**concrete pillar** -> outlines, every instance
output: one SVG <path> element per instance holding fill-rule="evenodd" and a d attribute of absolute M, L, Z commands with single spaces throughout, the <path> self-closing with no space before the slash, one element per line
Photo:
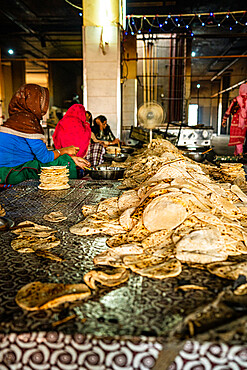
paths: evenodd
<path fill-rule="evenodd" d="M 12 72 L 13 90 L 15 92 L 18 90 L 21 85 L 25 84 L 25 62 L 23 61 L 13 61 L 11 62 Z"/>
<path fill-rule="evenodd" d="M 120 138 L 121 126 L 121 99 L 120 76 L 121 72 L 120 49 L 120 32 L 119 23 L 121 20 L 121 2 L 118 0 L 83 0 L 83 94 L 83 102 L 87 110 L 91 111 L 94 117 L 101 114 L 106 116 L 113 132 L 116 136 Z"/>

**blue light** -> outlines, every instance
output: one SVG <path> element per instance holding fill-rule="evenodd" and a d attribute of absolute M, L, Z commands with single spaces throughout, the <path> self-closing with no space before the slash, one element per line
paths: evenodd
<path fill-rule="evenodd" d="M 141 32 L 141 30 L 138 30 L 139 35 Z"/>
<path fill-rule="evenodd" d="M 189 27 L 189 25 L 184 26 L 186 27 L 187 30 Z"/>
<path fill-rule="evenodd" d="M 79 14 L 79 15 L 81 18 L 83 14 L 82 13 L 81 11 Z"/>
<path fill-rule="evenodd" d="M 202 26 L 205 26 L 205 23 L 202 23 Z"/>
<path fill-rule="evenodd" d="M 132 21 L 132 25 L 136 24 L 134 23 L 136 22 Z"/>
<path fill-rule="evenodd" d="M 195 51 L 192 51 L 191 54 L 192 57 L 195 57 L 196 55 Z"/>
<path fill-rule="evenodd" d="M 125 32 L 125 35 L 128 35 L 128 32 Z"/>
<path fill-rule="evenodd" d="M 178 22 L 178 27 L 180 27 L 180 24 Z"/>
<path fill-rule="evenodd" d="M 194 35 L 194 33 L 192 31 L 191 34 L 192 38 Z"/>
<path fill-rule="evenodd" d="M 171 18 L 171 15 L 168 15 L 168 18 Z"/>
<path fill-rule="evenodd" d="M 222 26 L 220 25 L 222 24 L 218 23 L 218 27 Z"/>
<path fill-rule="evenodd" d="M 169 22 L 165 21 L 165 25 L 166 24 Z"/>
<path fill-rule="evenodd" d="M 163 24 L 159 24 L 159 27 L 162 28 Z"/>
<path fill-rule="evenodd" d="M 151 32 L 151 29 L 149 29 L 149 32 Z"/>
<path fill-rule="evenodd" d="M 134 32 L 132 30 L 131 35 L 134 35 Z"/>
<path fill-rule="evenodd" d="M 175 18 L 176 23 L 178 20 L 178 18 Z"/>
<path fill-rule="evenodd" d="M 235 21 L 236 24 L 238 24 L 238 21 Z"/>
<path fill-rule="evenodd" d="M 231 32 L 232 28 L 232 27 L 230 27 L 229 29 Z"/>
<path fill-rule="evenodd" d="M 14 54 L 14 50 L 13 49 L 9 49 L 8 52 L 11 56 L 12 55 Z"/>
<path fill-rule="evenodd" d="M 196 87 L 199 89 L 201 87 L 199 83 L 198 83 Z"/>
<path fill-rule="evenodd" d="M 210 16 L 213 16 L 213 13 L 211 11 Z"/>
<path fill-rule="evenodd" d="M 229 18 L 229 15 L 227 13 L 226 18 Z"/>

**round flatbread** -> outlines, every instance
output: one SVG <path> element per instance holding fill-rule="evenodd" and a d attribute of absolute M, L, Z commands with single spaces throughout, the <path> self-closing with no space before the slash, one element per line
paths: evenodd
<path fill-rule="evenodd" d="M 227 261 L 226 262 L 216 263 L 209 264 L 207 267 L 209 272 L 218 276 L 222 278 L 230 279 L 231 280 L 235 280 L 237 279 L 239 275 L 243 275 L 247 277 L 247 262 L 243 262 L 239 263 Z"/>
<path fill-rule="evenodd" d="M 11 246 L 14 250 L 19 252 L 20 253 L 33 253 L 38 250 L 47 250 L 55 247 L 59 245 L 60 244 L 60 240 L 59 240 L 53 235 L 50 236 L 45 238 L 40 238 L 36 236 L 20 236 L 15 239 L 14 238 L 11 242 Z"/>
<path fill-rule="evenodd" d="M 59 211 L 55 212 L 52 212 L 48 214 L 46 214 L 42 217 L 47 221 L 52 222 L 59 222 L 63 221 L 67 219 L 67 217 L 63 215 L 63 213 Z"/>
<path fill-rule="evenodd" d="M 146 276 L 152 278 L 159 279 L 163 279 L 178 276 L 182 271 L 182 266 L 180 262 L 175 258 L 162 258 L 154 256 L 137 255 L 135 256 L 127 256 L 123 258 L 126 267 L 131 269 L 134 272 L 142 276 Z"/>
<path fill-rule="evenodd" d="M 91 295 L 90 289 L 84 284 L 70 284 L 48 283 L 42 283 L 38 281 L 37 282 L 33 282 L 26 285 L 19 290 L 16 296 L 16 303 L 22 308 L 30 311 L 48 309 L 59 305 L 66 302 L 72 302 L 76 300 L 81 300 L 86 298 Z"/>
<path fill-rule="evenodd" d="M 224 240 L 221 236 L 220 232 L 215 228 L 206 228 L 190 232 L 189 234 L 182 237 L 176 244 L 176 256 L 180 261 L 185 262 L 192 262 L 205 264 L 217 261 L 224 261 L 228 258 L 228 254 L 224 249 Z"/>
<path fill-rule="evenodd" d="M 161 195 L 153 200 L 148 204 L 144 210 L 143 215 L 143 223 L 146 228 L 147 229 L 152 232 L 165 229 L 166 230 L 171 230 L 175 228 L 179 225 L 185 220 L 187 216 L 187 212 L 185 207 L 178 203 L 173 202 L 168 199 L 166 195 Z"/>

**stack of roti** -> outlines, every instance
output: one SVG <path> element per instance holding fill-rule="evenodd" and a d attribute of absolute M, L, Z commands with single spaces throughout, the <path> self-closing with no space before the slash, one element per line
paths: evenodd
<path fill-rule="evenodd" d="M 243 165 L 240 163 L 222 163 L 221 165 L 220 163 L 220 168 L 221 172 L 223 175 L 224 180 L 227 181 L 233 182 L 236 178 L 241 177 L 244 179 L 245 179 L 245 173 Z"/>
<path fill-rule="evenodd" d="M 106 148 L 106 150 L 107 154 L 111 154 L 116 155 L 121 153 L 121 148 L 119 147 L 110 146 Z"/>
<path fill-rule="evenodd" d="M 67 189 L 71 186 L 68 184 L 69 178 L 69 171 L 66 166 L 53 166 L 49 167 L 42 167 L 41 169 L 40 180 L 40 184 L 37 188 L 44 190 L 58 190 Z"/>

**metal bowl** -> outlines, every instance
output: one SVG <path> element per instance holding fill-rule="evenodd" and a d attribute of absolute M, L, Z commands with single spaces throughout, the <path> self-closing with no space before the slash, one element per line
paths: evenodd
<path fill-rule="evenodd" d="M 132 154 L 133 153 L 135 149 L 131 147 L 121 147 L 121 153 Z"/>
<path fill-rule="evenodd" d="M 128 158 L 128 154 L 121 154 L 121 153 L 116 155 L 114 154 L 110 154 L 106 153 L 105 155 L 104 153 L 104 160 L 108 162 L 113 162 L 111 161 L 119 162 L 123 162 Z"/>
<path fill-rule="evenodd" d="M 185 152 L 184 155 L 193 160 L 197 162 L 203 162 L 206 158 L 206 153 L 203 154 L 203 152 L 193 151 L 189 151 L 191 152 Z"/>
<path fill-rule="evenodd" d="M 4 231 L 8 230 L 14 226 L 14 221 L 13 221 L 8 218 L 4 217 L 0 217 L 0 231 Z"/>
<path fill-rule="evenodd" d="M 116 167 L 109 167 L 100 166 L 92 168 L 91 167 L 90 175 L 92 179 L 101 180 L 99 179 L 116 180 L 122 178 L 125 170 L 124 168 Z"/>

